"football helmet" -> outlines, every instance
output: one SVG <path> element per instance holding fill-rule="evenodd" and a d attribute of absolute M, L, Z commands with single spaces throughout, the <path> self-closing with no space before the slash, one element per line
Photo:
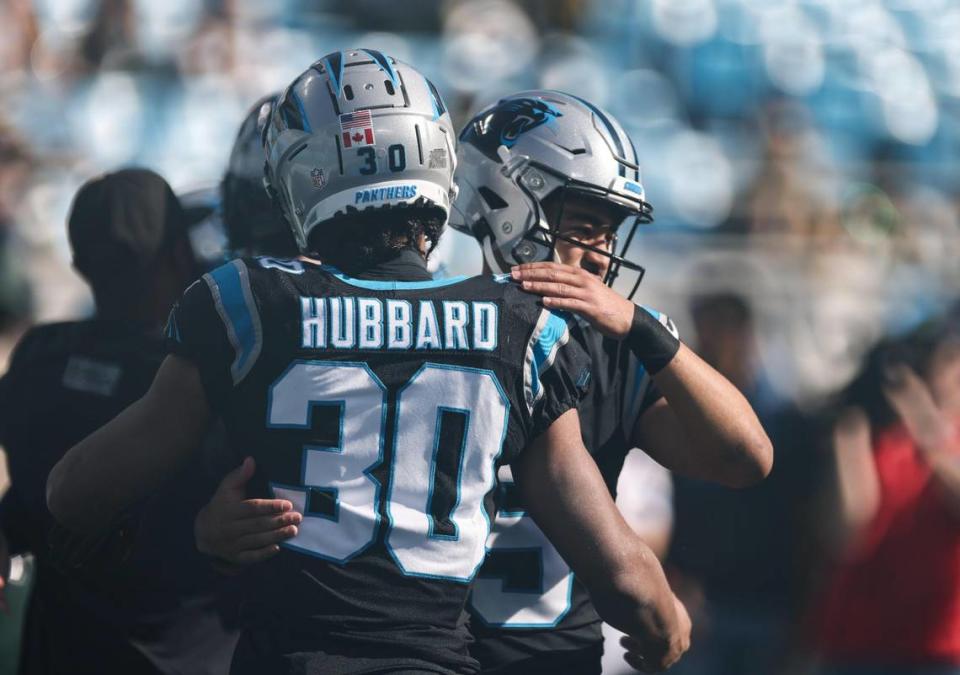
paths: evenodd
<path fill-rule="evenodd" d="M 235 255 L 269 255 L 281 257 L 295 256 L 298 252 L 289 227 L 285 222 L 277 206 L 273 204 L 263 184 L 264 166 L 262 139 L 263 128 L 279 95 L 275 93 L 259 99 L 249 111 L 241 125 L 232 149 L 227 168 L 220 185 L 221 213 L 229 249 Z"/>
<path fill-rule="evenodd" d="M 584 99 L 558 91 L 532 90 L 508 96 L 477 114 L 461 131 L 458 153 L 460 191 L 451 216 L 451 226 L 476 238 L 482 247 L 485 260 L 493 271 L 504 273 L 517 264 L 555 259 L 555 241 L 560 239 L 608 256 L 611 261 L 604 282 L 612 284 L 623 266 L 639 273 L 629 297 L 634 295 L 643 275 L 643 268 L 623 258 L 639 225 L 652 222 L 652 207 L 645 199 L 636 150 L 626 132 L 612 116 Z M 561 217 L 563 201 L 575 193 L 616 207 L 623 216 L 617 232 L 629 227 L 621 246 L 619 236 L 608 251 L 568 238 L 558 230 L 559 222 L 550 224 L 544 215 L 543 200 L 561 190 Z"/>
<path fill-rule="evenodd" d="M 335 216 L 371 209 L 392 208 L 438 209 L 446 222 L 457 191 L 452 177 L 456 166 L 456 138 L 447 109 L 435 86 L 414 68 L 376 50 L 356 49 L 328 54 L 302 73 L 281 93 L 264 128 L 265 184 L 279 203 L 301 250 L 309 253 L 307 241 L 312 230 Z"/>

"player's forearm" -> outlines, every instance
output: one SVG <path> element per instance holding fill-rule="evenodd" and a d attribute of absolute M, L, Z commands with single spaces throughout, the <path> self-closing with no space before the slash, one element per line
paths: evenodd
<path fill-rule="evenodd" d="M 108 526 L 122 511 L 153 492 L 189 455 L 200 443 L 209 422 L 210 412 L 196 369 L 181 359 L 169 357 L 162 366 L 149 392 L 108 423 L 69 450 L 51 471 L 47 483 L 47 504 L 53 516 L 65 526 L 80 533 L 93 533 Z"/>
<path fill-rule="evenodd" d="M 604 581 L 596 580 L 589 587 L 592 601 L 601 617 L 608 623 L 618 629 L 646 643 L 647 660 L 671 663 L 686 649 L 684 645 L 689 639 L 689 635 L 682 625 L 675 606 L 675 600 L 661 566 L 654 553 L 637 536 L 625 539 L 622 549 L 623 555 Z"/>
<path fill-rule="evenodd" d="M 617 628 L 640 639 L 650 641 L 645 650 L 652 662 L 667 664 L 676 659 L 683 650 L 684 631 L 678 620 L 672 595 L 657 557 L 629 527 L 616 507 L 596 464 L 582 445 L 578 418 L 574 411 L 569 411 L 532 444 L 513 466 L 513 474 L 530 514 L 590 592 L 602 617 Z"/>
<path fill-rule="evenodd" d="M 635 428 L 634 441 L 665 466 L 683 475 L 710 480 L 734 487 L 742 487 L 754 484 L 769 474 L 773 463 L 773 448 L 754 411 L 741 393 L 725 378 L 682 344 L 680 349 L 667 366 L 654 375 L 654 380 L 667 401 L 674 423 L 666 425 L 664 419 L 646 421 L 642 418 Z"/>
<path fill-rule="evenodd" d="M 94 533 L 104 528 L 126 508 L 136 501 L 141 492 L 146 493 L 154 485 L 157 472 L 144 472 L 144 466 L 130 461 L 133 455 L 138 455 L 143 444 L 149 444 L 151 434 L 139 434 L 136 429 L 143 416 L 140 409 L 143 401 L 137 401 L 113 420 L 70 449 L 53 468 L 47 480 L 47 502 L 52 515 L 64 526 L 79 533 Z M 142 438 L 133 453 L 128 438 Z"/>

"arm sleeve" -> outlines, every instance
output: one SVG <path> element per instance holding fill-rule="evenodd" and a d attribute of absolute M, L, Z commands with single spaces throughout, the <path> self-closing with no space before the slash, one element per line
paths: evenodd
<path fill-rule="evenodd" d="M 165 342 L 168 353 L 183 357 L 194 363 L 198 370 L 211 407 L 219 412 L 233 385 L 231 365 L 235 355 L 235 350 L 220 312 L 207 275 L 192 284 L 173 308 L 168 319 L 165 335 Z"/>
<path fill-rule="evenodd" d="M 624 366 L 623 377 L 620 421 L 624 434 L 629 438 L 637 422 L 649 408 L 655 404 L 663 395 L 649 374 L 630 349 L 625 348 L 626 356 L 622 362 Z"/>
<path fill-rule="evenodd" d="M 591 377 L 591 360 L 586 350 L 582 330 L 570 314 L 543 309 L 526 345 L 523 363 L 521 414 L 523 420 L 524 438 L 518 452 L 545 431 L 554 421 L 571 408 L 577 407 L 589 389 Z"/>

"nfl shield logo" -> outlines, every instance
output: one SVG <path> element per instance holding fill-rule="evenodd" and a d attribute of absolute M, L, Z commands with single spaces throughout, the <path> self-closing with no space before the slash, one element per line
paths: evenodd
<path fill-rule="evenodd" d="M 312 182 L 314 188 L 318 189 L 322 189 L 326 184 L 326 180 L 325 175 L 322 169 L 318 168 L 314 168 L 310 173 L 311 178 Z"/>
<path fill-rule="evenodd" d="M 364 110 L 351 113 L 341 114 L 339 118 L 341 130 L 341 137 L 344 148 L 350 148 L 354 146 L 367 146 L 375 144 L 375 139 L 370 110 Z"/>

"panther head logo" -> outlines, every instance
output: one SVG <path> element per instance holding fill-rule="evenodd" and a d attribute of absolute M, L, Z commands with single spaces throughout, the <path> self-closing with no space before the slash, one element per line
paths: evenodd
<path fill-rule="evenodd" d="M 487 156 L 496 161 L 500 161 L 496 151 L 500 145 L 512 147 L 522 134 L 562 116 L 561 112 L 545 101 L 532 98 L 510 99 L 501 103 L 485 113 L 475 118 L 467 125 L 460 137 L 461 142 L 471 143 Z"/>

